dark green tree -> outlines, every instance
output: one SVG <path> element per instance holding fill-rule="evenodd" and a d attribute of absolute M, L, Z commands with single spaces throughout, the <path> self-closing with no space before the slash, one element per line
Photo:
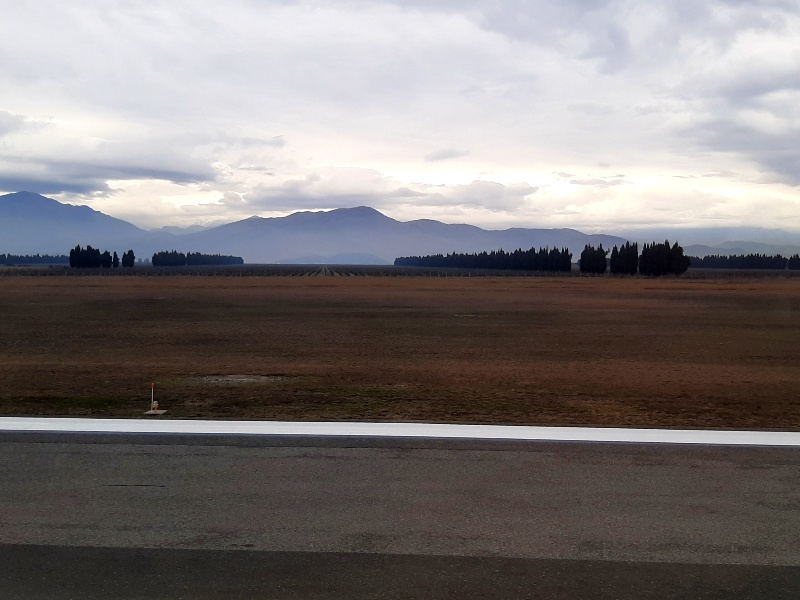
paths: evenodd
<path fill-rule="evenodd" d="M 71 267 L 80 268 L 94 268 L 101 267 L 103 263 L 103 258 L 99 249 L 96 249 L 89 245 L 83 250 L 79 244 L 75 248 L 70 251 L 70 258 L 69 262 Z"/>
<path fill-rule="evenodd" d="M 689 267 L 691 263 L 690 259 L 684 255 L 683 248 L 679 246 L 677 240 L 670 250 L 669 258 L 670 272 L 676 275 L 679 275 L 685 272 Z"/>
<path fill-rule="evenodd" d="M 244 264 L 244 260 L 240 257 L 235 256 L 214 254 L 214 255 L 199 253 L 186 253 L 186 264 L 190 266 L 208 266 L 231 265 L 239 265 Z"/>
<path fill-rule="evenodd" d="M 567 248 L 558 249 L 538 248 L 531 248 L 527 250 L 518 249 L 512 252 L 506 252 L 502 249 L 489 252 L 485 251 L 473 254 L 462 254 L 456 253 L 445 255 L 440 254 L 424 256 L 399 257 L 393 262 L 397 266 L 429 267 L 437 268 L 442 267 L 480 269 L 492 269 L 569 272 L 572 267 L 572 255 Z"/>
<path fill-rule="evenodd" d="M 589 273 L 604 274 L 607 268 L 607 258 L 608 250 L 604 250 L 601 243 L 598 248 L 596 248 L 587 244 L 581 254 L 580 263 L 580 271 L 583 273 Z"/>
<path fill-rule="evenodd" d="M 122 264 L 122 267 L 133 267 L 135 262 L 135 256 L 132 249 L 123 253 L 121 264 Z"/>
<path fill-rule="evenodd" d="M 708 255 L 702 258 L 696 257 L 688 257 L 691 262 L 691 266 L 695 268 L 722 269 L 755 269 L 784 270 L 790 268 L 791 257 L 788 259 L 779 254 L 772 256 L 761 254 L 749 254 L 747 255 Z"/>
<path fill-rule="evenodd" d="M 660 276 L 670 274 L 680 275 L 686 271 L 691 263 L 690 259 L 683 254 L 683 249 L 676 241 L 671 247 L 668 240 L 661 244 L 653 243 L 644 245 L 641 256 L 639 258 L 639 270 L 641 274 L 648 276 Z"/>
<path fill-rule="evenodd" d="M 169 266 L 185 266 L 187 263 L 185 254 L 174 250 L 170 251 L 163 251 L 154 253 L 152 257 L 152 264 L 154 267 Z"/>
<path fill-rule="evenodd" d="M 113 254 L 112 263 L 112 267 L 117 269 L 120 265 L 120 260 L 116 252 L 116 250 Z"/>
<path fill-rule="evenodd" d="M 626 274 L 635 275 L 638 269 L 639 256 L 638 251 L 638 243 L 631 244 L 631 243 L 627 241 L 620 249 L 620 258 L 621 272 Z"/>
<path fill-rule="evenodd" d="M 612 274 L 618 274 L 623 273 L 622 262 L 619 251 L 615 244 L 612 250 L 609 261 L 609 269 Z"/>
<path fill-rule="evenodd" d="M 41 255 L 37 253 L 36 255 L 26 255 L 4 254 L 0 254 L 0 264 L 11 265 L 60 265 L 69 264 L 69 257 L 65 255 L 49 255 L 47 254 Z"/>

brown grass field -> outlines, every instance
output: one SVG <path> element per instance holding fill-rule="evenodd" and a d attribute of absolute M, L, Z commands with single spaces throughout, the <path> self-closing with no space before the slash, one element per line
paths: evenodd
<path fill-rule="evenodd" d="M 156 397 L 172 418 L 229 418 L 283 420 L 381 420 L 531 424 L 572 424 L 800 430 L 800 278 L 676 279 L 563 277 L 475 278 L 370 277 L 5 277 L 0 278 L 2 366 L 0 373 L 0 414 L 140 417 L 149 404 L 151 380 L 156 386 Z M 226 375 L 272 376 L 253 381 L 225 380 Z"/>

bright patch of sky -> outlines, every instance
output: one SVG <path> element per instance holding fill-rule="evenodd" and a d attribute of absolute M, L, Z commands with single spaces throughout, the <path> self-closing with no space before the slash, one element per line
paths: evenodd
<path fill-rule="evenodd" d="M 658 226 L 761 226 L 800 231 L 800 6 L 795 0 L 732 0 L 641 2 L 634 0 L 496 0 L 353 0 L 337 2 L 277 0 L 185 1 L 87 0 L 73 3 L 7 2 L 0 9 L 0 191 L 36 191 L 66 202 L 84 204 L 145 227 L 215 223 L 308 210 L 368 205 L 401 220 L 428 218 L 495 228 L 514 226 L 571 227 L 589 231 Z"/>

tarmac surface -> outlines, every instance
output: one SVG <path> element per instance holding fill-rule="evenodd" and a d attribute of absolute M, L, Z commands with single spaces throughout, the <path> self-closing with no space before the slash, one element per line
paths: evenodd
<path fill-rule="evenodd" d="M 800 598 L 800 450 L 794 447 L 677 445 L 620 443 L 414 438 L 92 433 L 1 431 L 0 442 L 0 597 L 11 598 L 642 598 Z"/>

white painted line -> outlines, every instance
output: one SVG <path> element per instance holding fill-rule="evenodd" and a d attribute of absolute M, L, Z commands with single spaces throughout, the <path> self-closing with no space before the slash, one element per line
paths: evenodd
<path fill-rule="evenodd" d="M 434 424 L 418 423 L 326 422 L 238 421 L 62 418 L 30 417 L 0 417 L 0 431 L 76 432 L 93 433 L 227 434 L 242 435 L 388 437 L 402 438 L 409 437 L 444 439 L 464 439 L 542 441 L 620 442 L 669 444 L 690 444 L 800 447 L 800 432 L 773 432 L 718 430 L 631 429 L 621 428 L 563 427 Z"/>

